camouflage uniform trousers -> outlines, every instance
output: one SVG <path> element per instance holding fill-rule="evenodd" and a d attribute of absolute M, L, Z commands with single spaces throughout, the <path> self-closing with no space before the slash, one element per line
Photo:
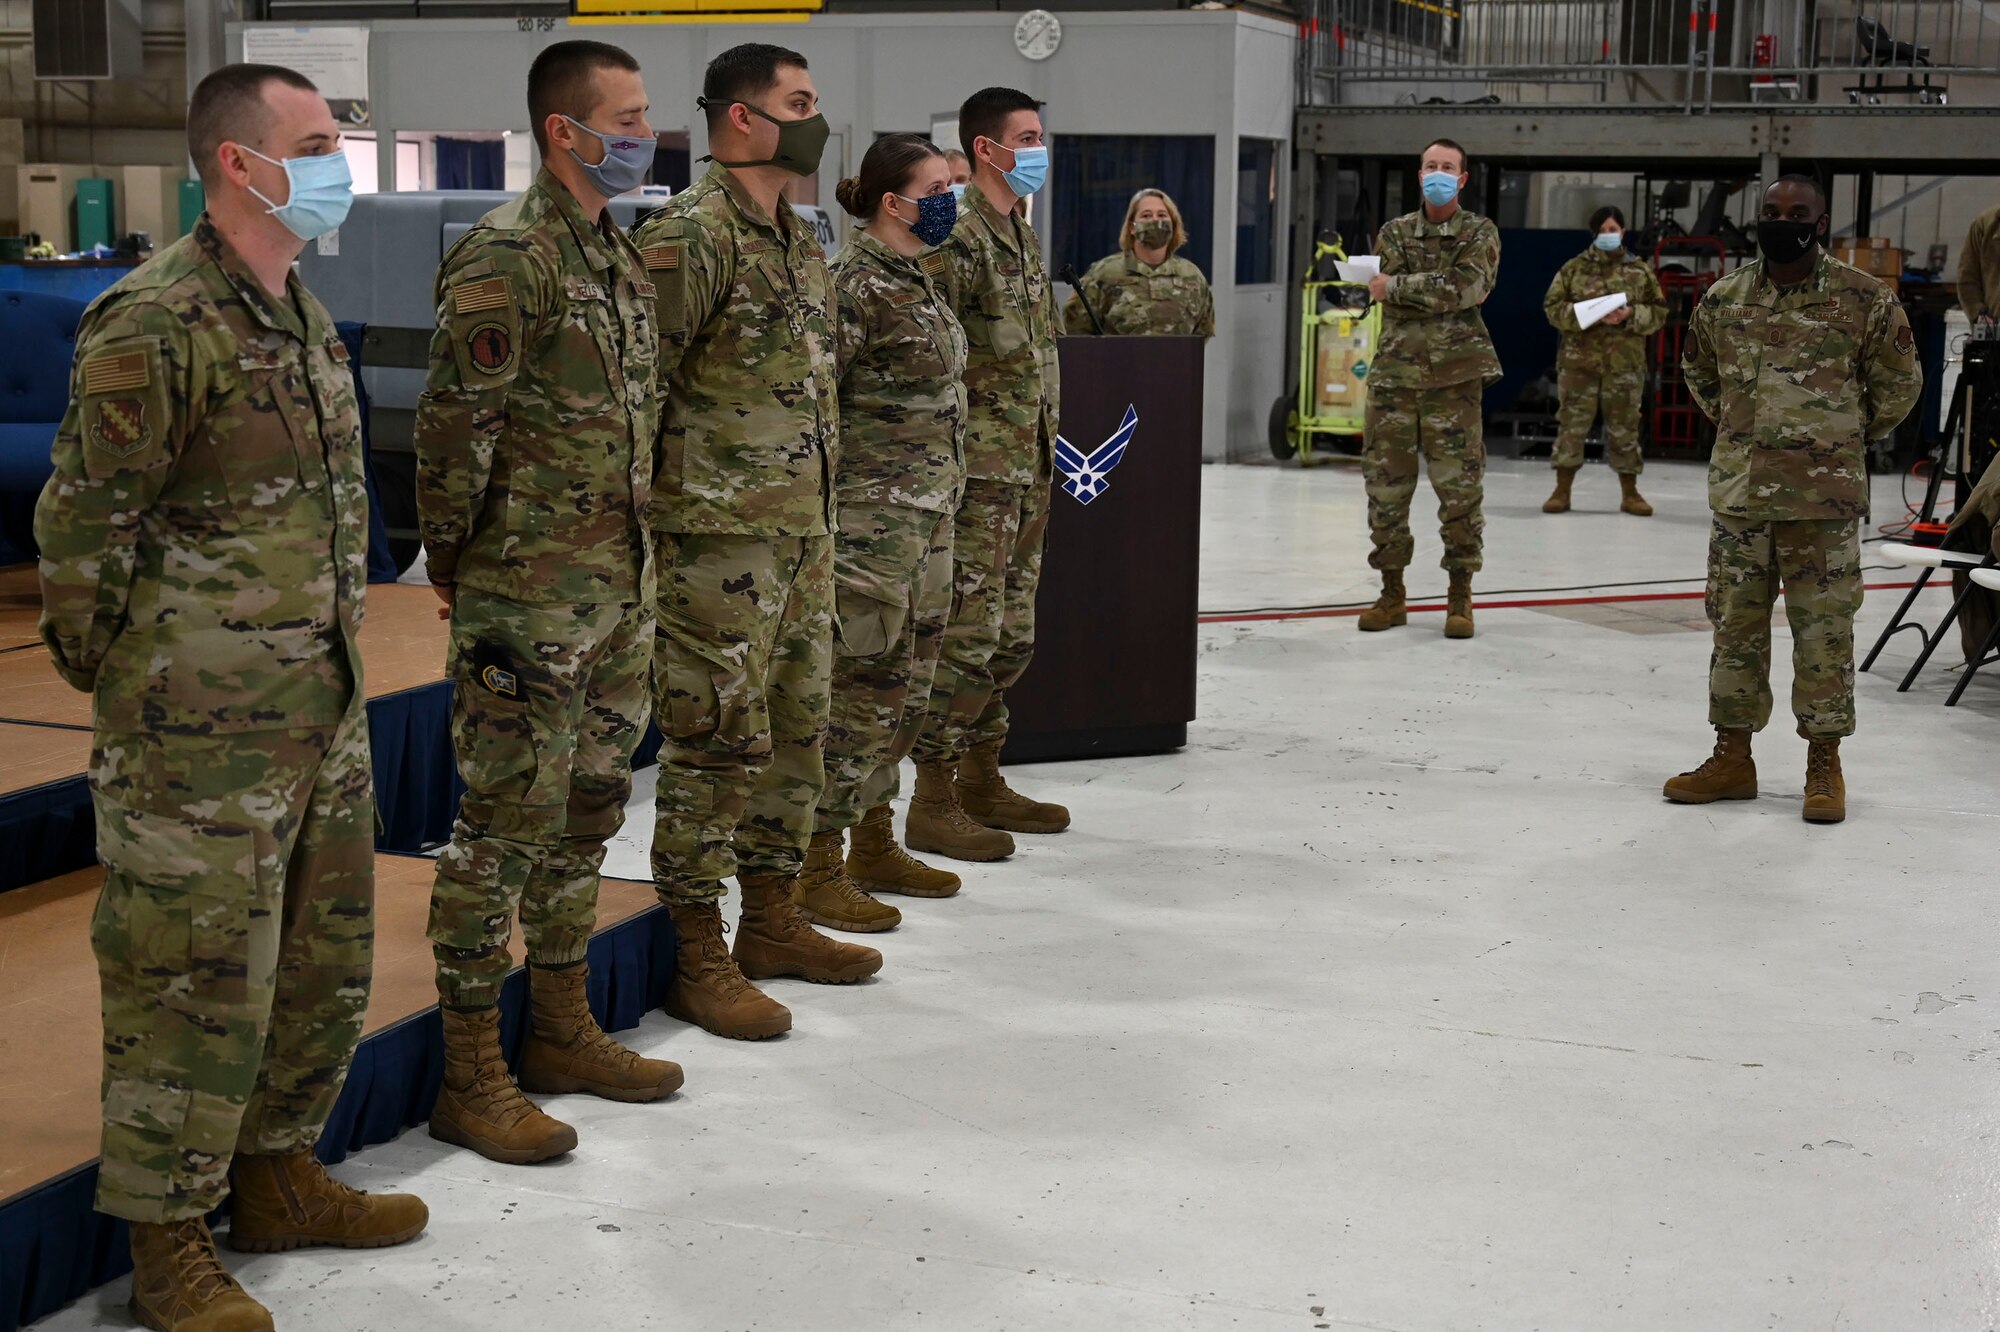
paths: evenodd
<path fill-rule="evenodd" d="M 1558 373 L 1558 435 L 1552 453 L 1552 466 L 1558 469 L 1579 469 L 1584 465 L 1586 438 L 1600 411 L 1604 420 L 1605 458 L 1616 474 L 1638 476 L 1644 467 L 1639 441 L 1640 419 L 1645 397 L 1645 367 L 1642 359 L 1625 364 L 1611 364 L 1599 367 L 1563 366 Z"/>
<path fill-rule="evenodd" d="M 1025 672 L 1034 654 L 1035 610 L 1050 508 L 1051 482 L 1046 479 L 1025 487 L 981 478 L 967 481 L 953 527 L 953 606 L 931 692 L 927 719 L 913 752 L 920 763 L 957 763 L 972 747 L 1006 740 L 1009 722 L 1004 696 Z"/>
<path fill-rule="evenodd" d="M 1710 722 L 1717 727 L 1763 729 L 1774 705 L 1769 681 L 1772 647 L 1772 610 L 1782 581 L 1793 646 L 1794 679 L 1792 701 L 1799 736 L 1808 739 L 1844 738 L 1855 731 L 1853 622 L 1863 598 L 1859 525 L 1854 519 L 1764 522 L 1713 515 L 1706 607 L 1715 634 L 1710 671 Z"/>
<path fill-rule="evenodd" d="M 899 763 L 911 753 L 926 718 L 931 687 L 951 610 L 954 515 L 895 505 L 843 504 L 834 567 L 837 606 L 832 697 L 825 753 L 826 785 L 816 816 L 817 832 L 853 828 L 867 811 L 892 800 L 898 792 Z"/>
<path fill-rule="evenodd" d="M 651 622 L 650 607 L 612 602 L 569 606 L 529 604 L 472 589 L 459 590 L 452 611 L 450 674 L 454 682 L 452 733 L 460 775 L 466 785 L 448 848 L 439 855 L 429 922 L 441 1002 L 453 1008 L 493 1007 L 513 965 L 507 948 L 517 910 L 529 959 L 552 966 L 582 960 L 595 927 L 600 869 L 608 840 L 620 829 L 631 788 L 631 758 L 646 724 Z"/>
<path fill-rule="evenodd" d="M 1369 565 L 1380 570 L 1403 570 L 1413 557 L 1409 507 L 1416 490 L 1420 455 L 1426 463 L 1439 504 L 1438 513 L 1444 550 L 1441 566 L 1447 570 L 1477 572 L 1482 567 L 1483 485 L 1486 457 L 1480 406 L 1482 383 L 1476 379 L 1438 388 L 1387 390 L 1373 386 L 1367 395 L 1363 468 L 1373 546 Z"/>
<path fill-rule="evenodd" d="M 653 679 L 653 707 L 664 738 L 660 754 L 652 867 L 660 895 L 671 904 L 719 898 L 730 875 L 791 877 L 803 865 L 824 783 L 824 755 L 833 653 L 833 538 L 681 534 L 657 534 L 660 576 Z"/>
<path fill-rule="evenodd" d="M 206 1215 L 224 1200 L 234 1153 L 286 1154 L 315 1144 L 350 1067 L 369 993 L 374 943 L 374 799 L 366 713 L 358 698 L 337 727 L 201 735 L 98 733 L 90 778 L 105 879 L 90 931 L 100 976 L 104 1031 L 103 1130 L 96 1208 L 129 1221 L 159 1223 Z"/>

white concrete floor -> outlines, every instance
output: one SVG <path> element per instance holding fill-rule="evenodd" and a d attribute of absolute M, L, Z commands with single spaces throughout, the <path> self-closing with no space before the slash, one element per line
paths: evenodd
<path fill-rule="evenodd" d="M 1944 668 L 1899 697 L 1891 671 L 1863 677 L 1845 826 L 1810 828 L 1798 819 L 1803 746 L 1781 721 L 1759 739 L 1765 799 L 1697 810 L 1662 803 L 1658 783 L 1707 751 L 1699 601 L 1605 608 L 1483 611 L 1476 641 L 1447 642 L 1433 613 L 1392 634 L 1360 636 L 1347 618 L 1211 625 L 1202 631 L 1201 719 L 1180 755 L 1018 769 L 1020 786 L 1073 806 L 1077 828 L 968 875 L 959 900 L 909 904 L 879 981 L 846 990 L 774 984 L 798 1017 L 791 1037 L 759 1046 L 720 1041 L 653 1013 L 631 1041 L 688 1066 L 686 1091 L 662 1106 L 555 1100 L 583 1137 L 574 1158 L 542 1168 L 502 1168 L 413 1132 L 340 1168 L 365 1188 L 414 1187 L 434 1209 L 431 1231 L 408 1249 L 254 1258 L 239 1267 L 287 1328 L 1060 1329 L 1985 1329 L 2000 1321 L 2000 919 L 1993 891 L 2000 670 L 1948 713 Z M 1371 596 L 1358 474 L 1336 463 L 1316 470 L 1213 467 L 1206 472 L 1204 610 L 1350 602 Z M 1614 479 L 1594 465 L 1579 488 L 1589 512 L 1544 519 L 1545 466 L 1498 464 L 1488 490 L 1490 590 L 1701 576 L 1706 519 L 1698 470 L 1659 466 L 1646 479 L 1660 517 L 1616 516 Z M 116 1286 L 46 1326 L 122 1326 Z M 1414 592 L 1442 592 L 1434 530 L 1421 521 Z M 644 874 L 643 807 L 610 869 Z M 1863 613 L 1864 644 L 1900 594 L 1875 593 Z"/>

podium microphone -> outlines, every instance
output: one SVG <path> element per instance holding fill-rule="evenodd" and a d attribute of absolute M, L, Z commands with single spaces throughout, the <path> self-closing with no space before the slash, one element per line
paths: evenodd
<path fill-rule="evenodd" d="M 1105 337 L 1106 333 L 1101 320 L 1089 299 L 1082 288 L 1081 281 L 1073 264 L 1063 266 L 1058 275 L 1061 280 L 1072 287 L 1090 319 L 1096 335 Z"/>

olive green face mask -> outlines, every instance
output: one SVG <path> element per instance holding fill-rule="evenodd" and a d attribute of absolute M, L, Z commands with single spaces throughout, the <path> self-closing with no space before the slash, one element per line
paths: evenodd
<path fill-rule="evenodd" d="M 772 157 L 759 161 L 722 161 L 711 156 L 703 158 L 731 168 L 778 167 L 802 177 L 812 176 L 819 168 L 830 129 L 823 115 L 818 113 L 804 120 L 780 120 L 752 104 L 738 100 L 734 103 L 778 126 L 778 141 Z M 714 105 L 704 98 L 698 98 L 697 106 L 705 112 Z"/>
<path fill-rule="evenodd" d="M 1164 248 L 1172 238 L 1172 222 L 1163 218 L 1138 222 L 1134 228 L 1134 237 L 1137 244 L 1148 249 Z"/>

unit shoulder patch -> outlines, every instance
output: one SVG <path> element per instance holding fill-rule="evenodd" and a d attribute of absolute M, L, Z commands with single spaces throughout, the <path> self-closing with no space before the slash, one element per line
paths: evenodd
<path fill-rule="evenodd" d="M 1914 335 L 1910 326 L 1906 323 L 1898 327 L 1895 339 L 1895 345 L 1898 352 L 1907 356 L 1914 350 Z"/>
<path fill-rule="evenodd" d="M 104 398 L 96 402 L 88 420 L 87 427 L 91 443 L 100 451 L 118 459 L 129 458 L 151 443 L 153 424 L 148 420 L 145 401 L 135 397 Z"/>
<path fill-rule="evenodd" d="M 467 334 L 467 352 L 474 366 L 488 375 L 500 375 L 512 366 L 514 351 L 510 329 L 498 322 L 486 322 L 478 325 Z"/>

